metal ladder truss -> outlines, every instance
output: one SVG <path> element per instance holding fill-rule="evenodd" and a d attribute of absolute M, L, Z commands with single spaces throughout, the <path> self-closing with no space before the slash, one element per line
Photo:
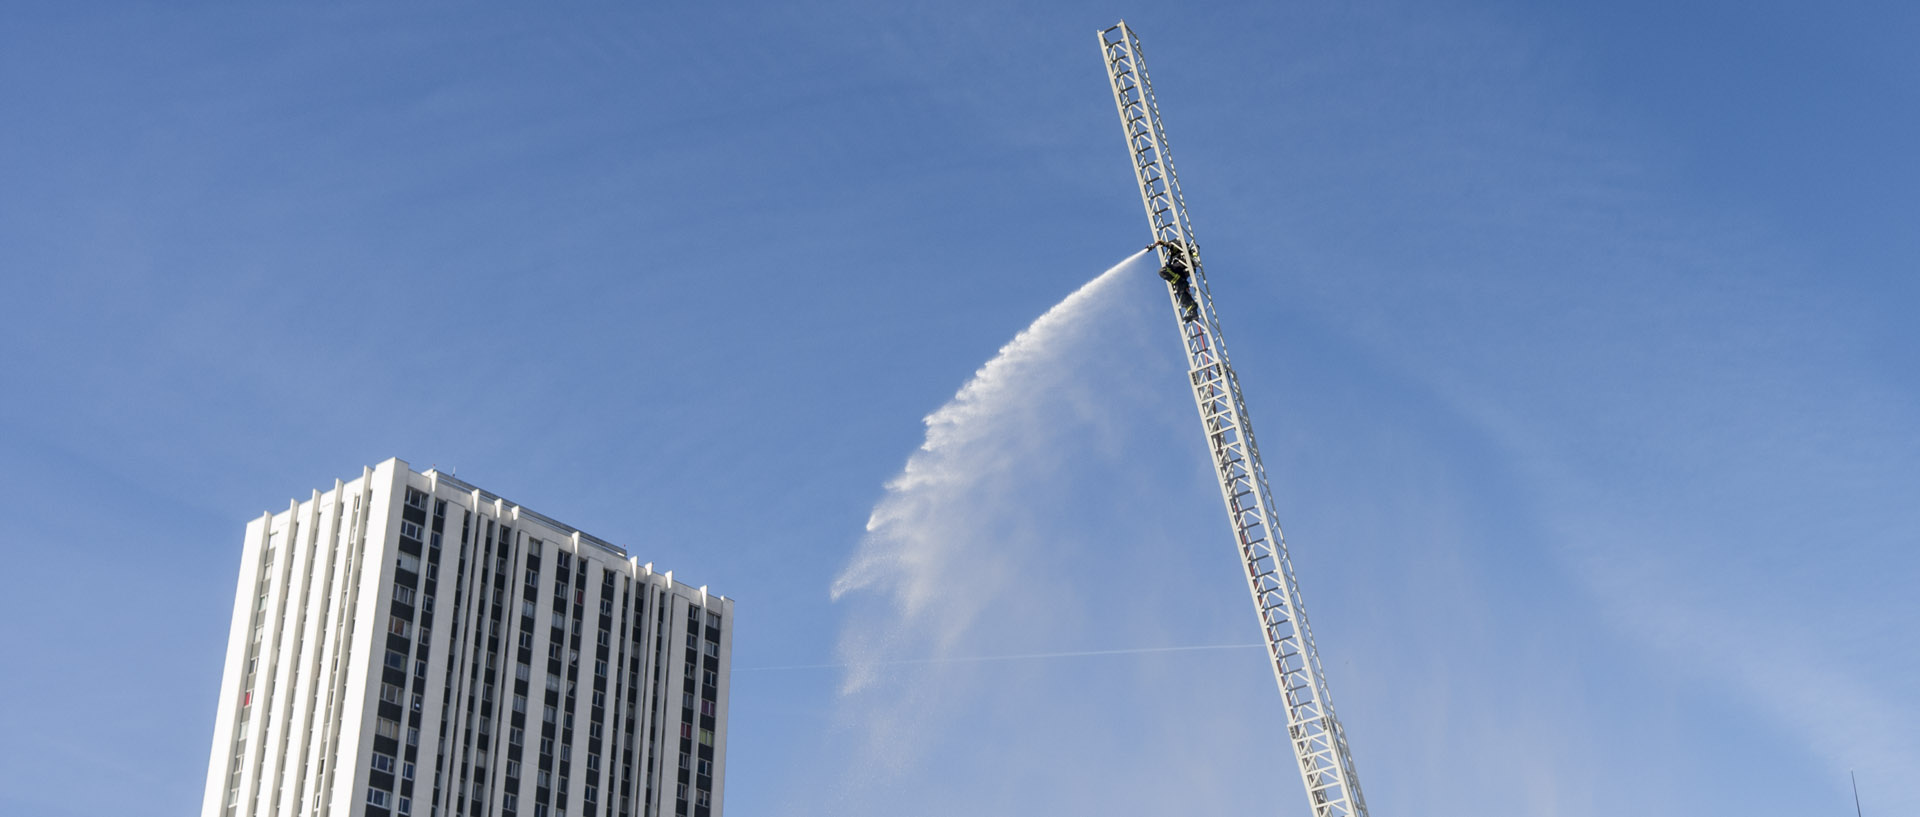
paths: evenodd
<path fill-rule="evenodd" d="M 1346 736 L 1335 714 L 1281 530 L 1272 513 L 1273 501 L 1248 418 L 1247 408 L 1237 376 L 1229 363 L 1216 312 L 1136 34 L 1123 22 L 1100 33 L 1101 48 L 1150 226 L 1163 266 L 1174 256 L 1167 244 L 1182 248 L 1190 267 L 1200 314 L 1192 321 L 1181 318 L 1178 297 L 1170 290 L 1188 363 L 1188 375 L 1273 670 L 1286 705 L 1287 727 L 1299 770 L 1315 817 L 1368 817 Z"/>

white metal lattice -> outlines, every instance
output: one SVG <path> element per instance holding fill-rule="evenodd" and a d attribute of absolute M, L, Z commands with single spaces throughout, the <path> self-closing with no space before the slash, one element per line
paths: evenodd
<path fill-rule="evenodd" d="M 1336 717 L 1281 530 L 1272 512 L 1273 502 L 1236 374 L 1230 366 L 1215 310 L 1136 35 L 1123 21 L 1100 33 L 1102 51 L 1138 183 L 1163 266 L 1182 254 L 1188 260 L 1197 314 L 1183 310 L 1177 282 L 1169 285 L 1189 366 L 1189 378 L 1276 679 L 1286 704 L 1289 736 L 1315 817 L 1367 817 L 1367 811 L 1343 728 Z"/>

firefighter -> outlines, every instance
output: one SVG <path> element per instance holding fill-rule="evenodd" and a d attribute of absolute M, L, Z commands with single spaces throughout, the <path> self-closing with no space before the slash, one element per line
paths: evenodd
<path fill-rule="evenodd" d="M 1182 248 L 1179 244 L 1167 241 L 1159 241 L 1151 246 L 1167 248 L 1169 261 L 1159 271 L 1159 275 L 1169 284 L 1173 291 L 1180 309 L 1180 314 L 1183 321 L 1191 322 L 1199 319 L 1199 307 L 1193 296 L 1191 286 L 1191 273 Z"/>

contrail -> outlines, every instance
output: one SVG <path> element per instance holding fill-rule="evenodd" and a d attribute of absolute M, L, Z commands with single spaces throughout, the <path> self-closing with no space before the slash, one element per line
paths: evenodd
<path fill-rule="evenodd" d="M 970 663 L 1101 656 L 1263 648 L 1261 643 L 1173 646 L 1000 655 L 867 661 L 856 663 L 831 663 L 733 668 L 732 672 L 784 671 L 793 670 L 838 669 L 859 666 L 916 665 Z"/>

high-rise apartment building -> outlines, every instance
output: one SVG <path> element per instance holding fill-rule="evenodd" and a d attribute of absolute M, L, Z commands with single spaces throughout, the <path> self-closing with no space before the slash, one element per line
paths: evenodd
<path fill-rule="evenodd" d="M 720 817 L 724 776 L 732 601 L 676 581 L 612 545 L 437 471 L 413 472 L 403 460 L 391 459 L 247 525 L 202 817 Z"/>

